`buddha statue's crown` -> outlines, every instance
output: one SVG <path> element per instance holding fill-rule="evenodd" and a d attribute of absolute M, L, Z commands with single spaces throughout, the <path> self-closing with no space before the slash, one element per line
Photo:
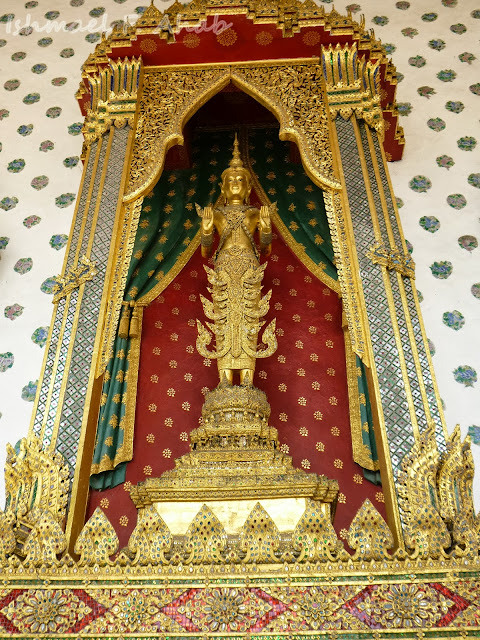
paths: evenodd
<path fill-rule="evenodd" d="M 234 146 L 232 158 L 229 162 L 229 166 L 223 171 L 222 176 L 222 181 L 227 173 L 231 173 L 233 171 L 238 171 L 244 173 L 251 181 L 251 174 L 249 170 L 244 167 L 239 147 L 239 143 L 237 133 L 235 133 Z"/>

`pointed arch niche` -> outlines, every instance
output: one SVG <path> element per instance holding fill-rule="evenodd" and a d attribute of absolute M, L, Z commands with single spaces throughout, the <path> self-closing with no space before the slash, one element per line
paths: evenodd
<path fill-rule="evenodd" d="M 129 277 L 123 299 L 132 304 L 130 323 L 136 336 L 115 345 L 123 351 L 117 368 L 110 366 L 104 390 L 107 410 L 121 387 L 126 412 L 117 414 L 126 440 L 131 441 L 131 454 L 114 446 L 119 429 L 110 427 L 112 415 L 101 408 L 93 471 L 102 472 L 130 459 L 123 476 L 114 472 L 95 476 L 93 486 L 105 489 L 91 492 L 86 518 L 99 506 L 108 504 L 108 514 L 113 523 L 127 523 L 117 528 L 121 544 L 127 542 L 136 521 L 136 510 L 124 488 L 160 474 L 173 466 L 174 459 L 188 452 L 188 432 L 197 426 L 206 389 L 216 386 L 216 365 L 202 359 L 195 350 L 196 318 L 204 315 L 198 295 L 208 290 L 200 251 L 194 202 L 214 203 L 219 194 L 220 175 L 230 159 L 234 132 L 240 133 L 243 160 L 255 176 L 251 201 L 257 206 L 277 200 L 279 212 L 274 217 L 274 244 L 264 283 L 264 291 L 273 290 L 271 317 L 277 317 L 279 349 L 276 355 L 258 365 L 255 384 L 265 391 L 272 407 L 272 425 L 277 427 L 284 452 L 293 455 L 294 465 L 339 480 L 341 494 L 335 521 L 338 532 L 349 528 L 352 512 L 356 512 L 367 497 L 384 513 L 382 487 L 369 481 L 353 458 L 368 470 L 367 477 L 378 481 L 378 465 L 373 433 L 368 448 L 362 441 L 362 427 L 372 423 L 367 388 L 359 385 L 360 360 L 354 355 L 344 317 L 323 193 L 304 172 L 299 149 L 294 142 L 279 140 L 280 124 L 271 112 L 230 82 L 201 107 L 182 128 L 182 146 L 175 145 L 167 152 L 161 177 L 145 199 L 133 251 L 135 270 L 149 272 L 149 278 Z M 164 267 L 172 234 L 179 234 L 177 244 L 184 247 L 168 271 Z M 126 386 L 112 382 L 123 366 L 125 349 L 129 360 Z M 119 323 L 124 332 L 125 313 Z"/>

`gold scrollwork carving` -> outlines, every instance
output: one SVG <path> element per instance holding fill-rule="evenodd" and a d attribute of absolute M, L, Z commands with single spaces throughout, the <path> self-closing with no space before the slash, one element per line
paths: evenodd
<path fill-rule="evenodd" d="M 401 469 L 398 475 L 398 493 L 399 505 L 403 514 L 406 545 L 413 550 L 413 557 L 430 558 L 446 557 L 445 549 L 449 547 L 451 542 L 450 535 L 446 525 L 439 513 L 436 478 L 439 464 L 439 454 L 435 438 L 435 424 L 430 421 L 429 426 L 402 461 Z"/>
<path fill-rule="evenodd" d="M 353 560 L 361 560 L 367 562 L 373 560 L 382 560 L 389 557 L 388 552 L 393 546 L 394 542 L 392 534 L 383 518 L 370 501 L 366 499 L 361 507 L 356 514 L 350 526 L 348 533 L 348 543 L 351 548 L 355 550 Z"/>
<path fill-rule="evenodd" d="M 117 551 L 119 543 L 117 535 L 112 525 L 101 509 L 97 507 L 95 511 L 83 528 L 75 544 L 74 551 L 80 556 L 79 563 L 80 566 L 91 565 L 105 566 L 111 564 L 110 557 Z"/>
<path fill-rule="evenodd" d="M 387 249 L 381 242 L 375 242 L 367 253 L 367 257 L 375 264 L 379 264 L 386 267 L 389 270 L 394 270 L 403 276 L 413 279 L 415 278 L 415 263 L 408 252 L 403 252 L 397 249 Z"/>
<path fill-rule="evenodd" d="M 383 137 L 384 129 L 384 123 L 379 92 L 378 81 L 380 69 L 380 61 L 366 61 L 365 56 L 358 58 L 357 43 L 341 45 L 339 42 L 336 46 L 322 47 L 322 58 L 325 77 L 329 111 L 333 120 L 338 114 L 346 120 L 354 114 L 359 118 L 363 118 L 368 125 L 377 130 Z"/>
<path fill-rule="evenodd" d="M 440 506 L 440 513 L 450 530 L 455 543 L 460 546 L 460 555 L 477 555 L 480 547 L 480 525 L 474 509 L 472 487 L 474 472 L 474 467 L 469 437 L 462 444 L 459 424 L 447 441 L 447 449 L 440 462 L 438 474 L 438 491 Z"/>
<path fill-rule="evenodd" d="M 143 97 L 140 103 L 134 148 L 130 171 L 130 179 L 124 198 L 125 202 L 130 202 L 150 190 L 161 174 L 166 153 L 173 144 L 183 144 L 182 128 L 190 116 L 224 86 L 229 82 L 229 68 L 207 68 L 165 69 L 146 74 L 143 87 Z"/>
<path fill-rule="evenodd" d="M 132 59 L 125 58 L 124 60 L 110 61 L 109 66 L 100 69 L 91 74 L 85 74 L 90 87 L 91 107 L 87 112 L 83 129 L 86 144 L 89 145 L 104 134 L 112 125 L 120 129 L 126 125 L 133 126 L 137 105 L 137 93 L 141 84 L 143 67 L 141 58 L 132 57 Z"/>
<path fill-rule="evenodd" d="M 42 517 L 49 512 L 57 522 L 62 522 L 65 517 L 69 486 L 69 470 L 62 454 L 42 450 L 41 442 L 34 434 L 20 440 L 18 453 L 7 443 L 7 459 L 5 469 L 5 482 L 6 504 L 3 526 L 8 528 L 8 521 L 12 524 L 17 542 L 16 552 L 22 555 L 25 541 L 28 535 Z"/>
<path fill-rule="evenodd" d="M 327 113 L 325 107 L 323 74 L 320 65 L 316 61 L 307 63 L 284 62 L 280 64 L 231 66 L 232 79 L 240 88 L 253 97 L 275 114 L 280 123 L 280 139 L 296 141 L 301 153 L 303 165 L 307 173 L 318 186 L 337 190 L 341 188 L 334 172 Z"/>
<path fill-rule="evenodd" d="M 348 325 L 352 351 L 359 356 L 368 367 L 369 363 L 367 344 L 367 337 L 366 319 L 360 304 L 360 299 L 363 294 L 355 266 L 356 258 L 355 246 L 351 239 L 351 234 L 347 228 L 347 218 L 349 212 L 345 211 L 340 194 L 330 190 L 324 192 L 325 207 L 329 224 L 341 291 L 344 310 Z"/>
<path fill-rule="evenodd" d="M 72 266 L 64 276 L 58 276 L 56 279 L 56 284 L 53 289 L 54 293 L 53 302 L 55 303 L 70 293 L 76 288 L 80 287 L 84 283 L 93 279 L 97 272 L 94 262 L 89 260 L 86 256 L 81 256 L 78 266 Z"/>

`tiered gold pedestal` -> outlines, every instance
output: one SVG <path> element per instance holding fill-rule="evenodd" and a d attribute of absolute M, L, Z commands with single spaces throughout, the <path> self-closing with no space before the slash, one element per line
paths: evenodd
<path fill-rule="evenodd" d="M 215 513 L 227 533 L 236 534 L 258 501 L 274 519 L 280 531 L 292 531 L 304 512 L 309 499 L 313 499 L 325 515 L 333 518 L 339 486 L 335 480 L 293 468 L 290 457 L 280 451 L 277 430 L 269 425 L 270 409 L 265 393 L 252 386 L 239 386 L 221 385 L 207 394 L 202 411 L 202 425 L 190 433 L 190 452 L 175 461 L 175 468 L 156 478 L 149 478 L 132 488 L 131 496 L 138 509 L 154 504 L 172 533 L 182 535 L 204 503 Z"/>

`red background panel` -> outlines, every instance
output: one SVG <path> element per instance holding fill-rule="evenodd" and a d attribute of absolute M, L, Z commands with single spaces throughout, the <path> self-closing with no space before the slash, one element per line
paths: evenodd
<path fill-rule="evenodd" d="M 363 476 L 362 470 L 352 459 L 341 302 L 335 293 L 312 276 L 280 238 L 275 236 L 264 280 L 264 292 L 272 289 L 271 307 L 267 320 L 277 317 L 278 350 L 272 357 L 257 361 L 254 384 L 266 392 L 272 411 L 270 424 L 278 429 L 280 442 L 292 457 L 296 467 L 337 479 L 340 487 L 340 497 L 334 525 L 342 537 L 362 503 L 368 497 L 384 516 L 382 488 L 369 483 Z M 128 494 L 129 486 L 174 467 L 174 459 L 188 452 L 188 433 L 198 425 L 205 391 L 218 385 L 217 362 L 203 359 L 196 351 L 196 318 L 205 319 L 198 293 L 207 294 L 207 280 L 200 251 L 199 249 L 173 282 L 144 312 L 137 403 L 133 462 L 128 464 L 125 484 L 104 492 L 92 491 L 87 518 L 100 504 L 116 529 L 123 547 L 136 523 L 136 510 Z"/>

